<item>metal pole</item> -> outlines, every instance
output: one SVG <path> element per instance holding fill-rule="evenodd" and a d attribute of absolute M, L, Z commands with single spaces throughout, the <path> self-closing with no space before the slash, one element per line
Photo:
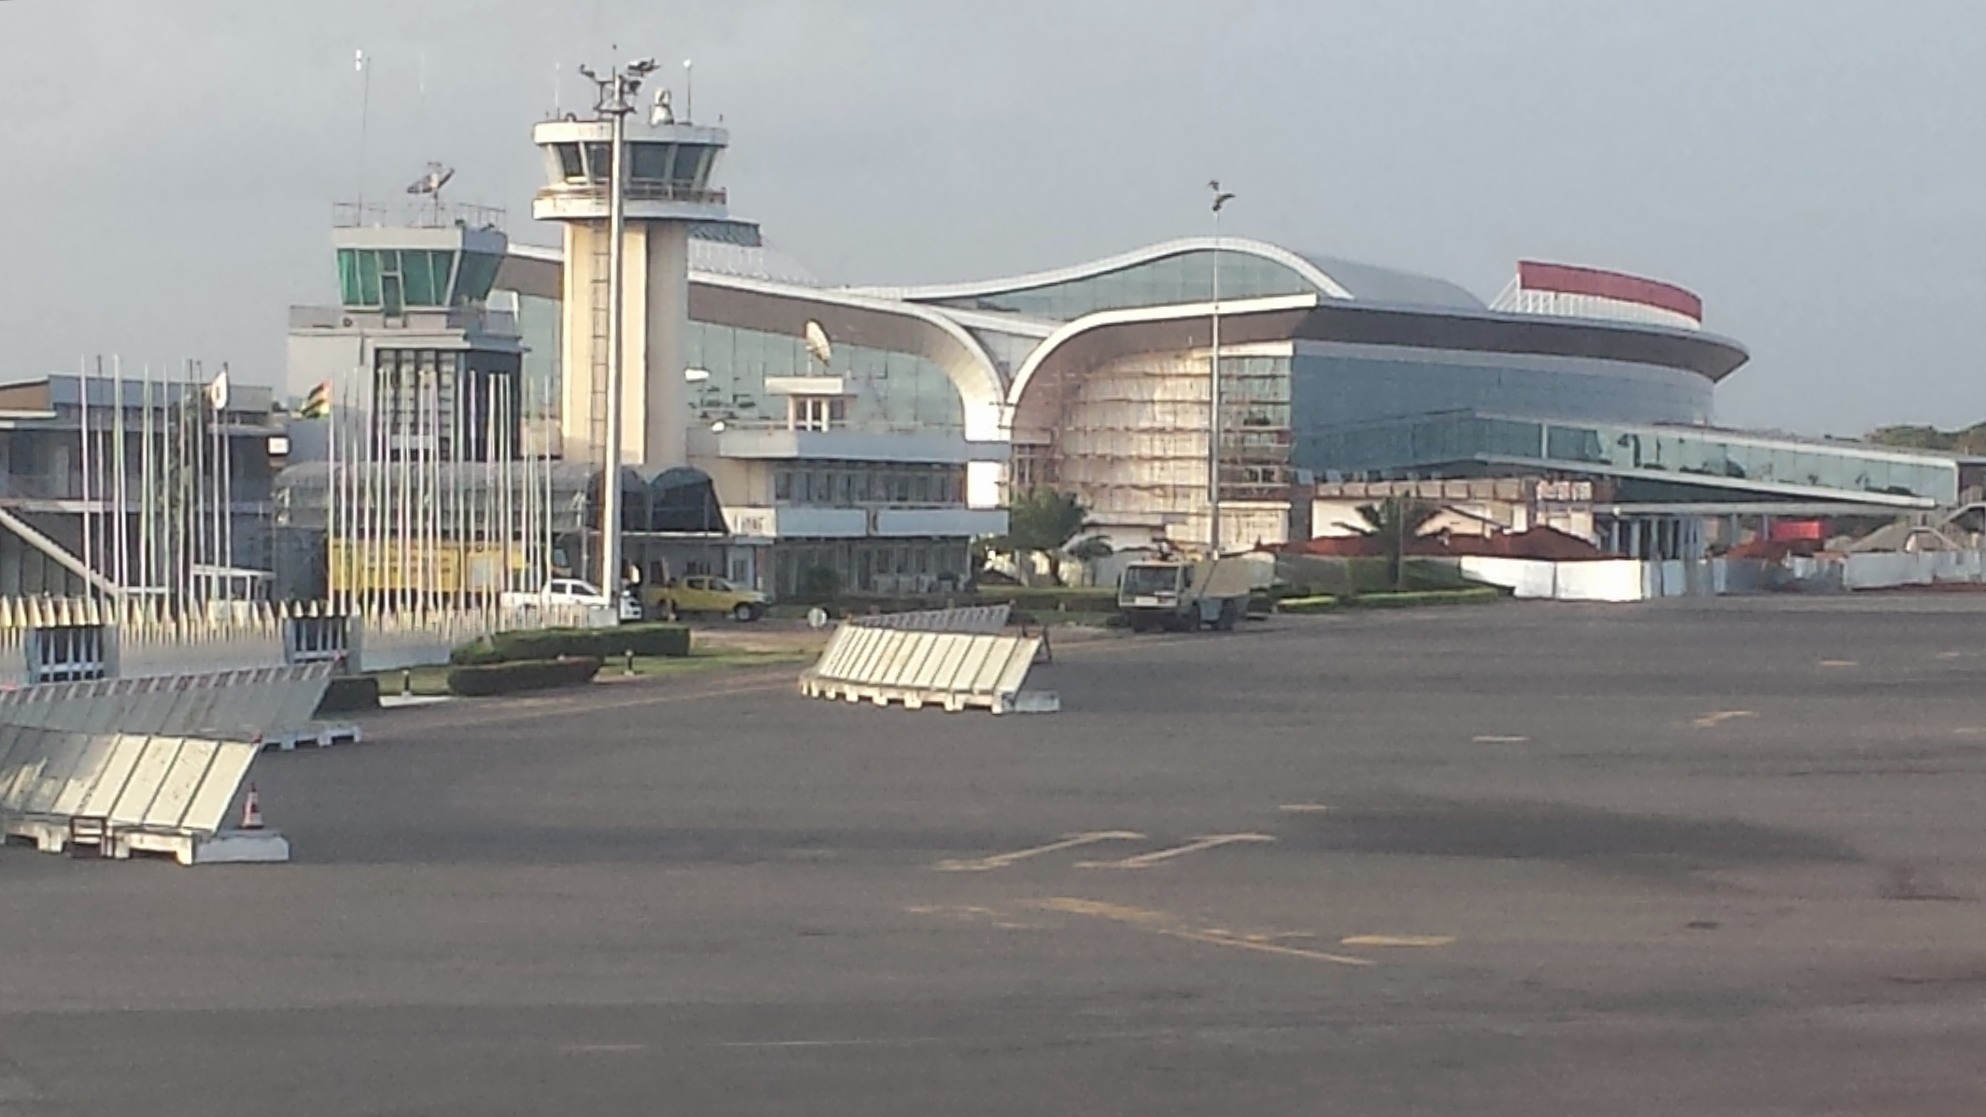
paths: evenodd
<path fill-rule="evenodd" d="M 606 428 L 602 482 L 601 519 L 602 547 L 601 590 L 617 607 L 621 577 L 621 494 L 619 484 L 622 451 L 623 329 L 625 203 L 624 190 L 624 146 L 626 117 L 631 110 L 627 79 L 616 69 L 603 107 L 611 118 L 611 180 L 609 192 L 609 284 Z"/>
<path fill-rule="evenodd" d="M 1214 223 L 1210 376 L 1210 406 L 1208 480 L 1209 488 L 1209 549 L 1211 557 L 1219 557 L 1222 547 L 1221 452 L 1222 432 L 1221 335 L 1221 274 L 1222 253 L 1220 219 L 1223 206 L 1235 196 L 1222 190 L 1217 179 L 1208 183 L 1213 195 L 1212 210 Z"/>

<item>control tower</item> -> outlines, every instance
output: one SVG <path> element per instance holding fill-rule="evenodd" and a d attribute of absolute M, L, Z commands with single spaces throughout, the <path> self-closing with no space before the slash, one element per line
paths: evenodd
<path fill-rule="evenodd" d="M 729 140 L 726 130 L 678 120 L 667 88 L 655 90 L 651 106 L 625 117 L 622 334 L 621 463 L 659 469 L 686 465 L 688 422 L 685 349 L 688 314 L 689 231 L 695 223 L 726 218 L 726 193 L 710 186 L 713 171 Z M 537 124 L 532 138 L 543 154 L 548 183 L 535 195 L 534 217 L 564 224 L 562 433 L 566 459 L 604 464 L 608 417 L 609 294 L 611 279 L 610 197 L 613 124 L 606 99 L 590 120 L 567 116 Z"/>

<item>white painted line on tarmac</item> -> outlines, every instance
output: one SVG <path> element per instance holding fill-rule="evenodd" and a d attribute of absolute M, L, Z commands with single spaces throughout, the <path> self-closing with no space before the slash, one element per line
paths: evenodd
<path fill-rule="evenodd" d="M 1293 804 L 1285 804 L 1278 806 L 1280 811 L 1291 813 L 1324 813 L 1330 811 L 1331 807 L 1325 804 L 1317 803 L 1297 803 Z"/>
<path fill-rule="evenodd" d="M 1498 744 L 1516 744 L 1529 742 L 1530 738 L 1526 736 L 1502 735 L 1477 735 L 1472 738 L 1473 743 Z"/>
<path fill-rule="evenodd" d="M 1695 727 L 1702 729 L 1714 728 L 1730 720 L 1757 718 L 1756 712 L 1747 710 L 1731 710 L 1715 712 L 1695 719 L 1693 723 Z"/>
<path fill-rule="evenodd" d="M 627 1043 L 623 1044 L 589 1044 L 565 1045 L 560 1048 L 562 1053 L 573 1054 L 618 1054 L 640 1052 L 649 1049 L 647 1044 Z"/>
<path fill-rule="evenodd" d="M 910 1039 L 832 1039 L 765 1041 L 743 1041 L 721 1042 L 713 1045 L 720 1048 L 747 1049 L 806 1049 L 868 1047 L 905 1047 L 925 1045 L 942 1042 L 934 1038 L 914 1038 Z"/>
<path fill-rule="evenodd" d="M 1127 831 L 1104 831 L 1075 834 L 1053 843 L 977 859 L 944 860 L 934 867 L 939 871 L 952 872 L 975 872 L 996 870 L 1038 856 L 1108 841 L 1130 841 L 1143 840 L 1144 834 Z"/>
<path fill-rule="evenodd" d="M 1276 841 L 1273 836 L 1253 833 L 1214 835 L 1200 838 L 1181 846 L 1152 852 L 1113 862 L 1077 862 L 1077 868 L 1140 869 L 1152 867 L 1185 855 L 1239 843 L 1268 843 Z"/>
<path fill-rule="evenodd" d="M 1820 661 L 1819 667 L 1831 669 L 1852 668 L 1859 666 L 1859 661 L 1844 659 L 1828 659 Z"/>
<path fill-rule="evenodd" d="M 1452 936 L 1408 935 L 1359 935 L 1342 938 L 1340 945 L 1351 947 L 1386 948 L 1431 948 L 1451 945 L 1457 940 Z"/>

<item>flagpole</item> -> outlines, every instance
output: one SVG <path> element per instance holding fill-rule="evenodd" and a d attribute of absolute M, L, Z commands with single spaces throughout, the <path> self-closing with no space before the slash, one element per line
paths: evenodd
<path fill-rule="evenodd" d="M 448 529 L 455 558 L 456 581 L 452 601 L 455 608 L 462 609 L 470 590 L 473 556 L 465 542 L 461 528 L 464 471 L 461 465 L 465 458 L 462 442 L 465 370 L 458 364 L 451 386 L 449 416 L 449 456 L 452 460 L 449 486 L 450 502 L 447 509 Z"/>
<path fill-rule="evenodd" d="M 508 578 L 513 556 L 513 541 L 517 534 L 516 519 L 517 503 L 513 496 L 513 468 L 512 424 L 508 420 L 514 404 L 512 379 L 507 374 L 499 383 L 504 402 L 499 411 L 506 417 L 502 427 L 503 454 L 499 466 L 504 506 L 504 532 L 501 553 L 502 568 Z"/>
<path fill-rule="evenodd" d="M 386 469 L 385 446 L 389 429 L 382 403 L 383 391 L 376 371 L 371 380 L 369 395 L 371 403 L 367 450 L 368 466 L 366 482 L 368 491 L 369 566 L 373 569 L 369 577 L 368 594 L 372 613 L 385 612 L 389 559 L 386 542 L 386 531 L 390 510 L 386 505 L 390 476 Z"/>
<path fill-rule="evenodd" d="M 341 509 L 337 409 L 330 396 L 330 387 L 327 381 L 325 387 L 327 466 L 324 493 L 326 584 L 325 598 L 333 615 L 340 615 L 339 598 L 343 586 L 342 565 L 345 557 L 338 530 L 339 514 Z M 314 389 L 307 401 L 315 401 Z"/>
<path fill-rule="evenodd" d="M 408 545 L 411 523 L 408 493 L 412 486 L 411 463 L 408 456 L 408 443 L 413 409 L 409 398 L 415 389 L 409 383 L 408 371 L 403 366 L 399 372 L 394 394 L 395 428 L 397 434 L 394 449 L 398 485 L 394 505 L 398 530 L 397 537 L 398 579 L 397 608 L 404 611 L 407 591 L 411 578 Z"/>
<path fill-rule="evenodd" d="M 92 549 L 92 533 L 89 509 L 91 486 L 91 475 L 89 455 L 89 359 L 83 356 L 79 361 L 79 429 L 81 520 L 81 557 L 85 567 L 90 566 Z M 90 594 L 91 583 L 86 579 L 82 590 L 86 596 Z"/>
<path fill-rule="evenodd" d="M 221 501 L 223 512 L 223 554 L 227 572 L 227 597 L 231 600 L 234 586 L 232 576 L 236 566 L 234 547 L 234 525 L 235 513 L 232 488 L 233 458 L 233 441 L 228 430 L 227 405 L 232 388 L 228 365 L 223 363 L 221 376 L 223 387 L 218 417 L 220 421 L 217 445 L 220 451 L 221 471 Z"/>
<path fill-rule="evenodd" d="M 115 555 L 116 581 L 122 597 L 129 584 L 128 541 L 128 516 L 126 472 L 124 400 L 121 355 L 113 358 L 113 445 L 112 450 L 116 512 L 115 531 Z"/>
<path fill-rule="evenodd" d="M 218 595 L 213 581 L 215 569 L 221 565 L 221 523 L 219 450 L 220 452 L 218 413 L 213 407 L 215 399 L 210 382 L 205 379 L 204 363 L 201 370 L 203 405 L 201 413 L 205 424 L 208 458 L 203 471 L 209 503 L 208 529 L 209 534 L 208 551 L 209 585 L 206 591 L 210 600 L 217 596 L 226 601 L 225 588 Z M 221 577 L 221 586 L 225 587 L 226 577 Z"/>

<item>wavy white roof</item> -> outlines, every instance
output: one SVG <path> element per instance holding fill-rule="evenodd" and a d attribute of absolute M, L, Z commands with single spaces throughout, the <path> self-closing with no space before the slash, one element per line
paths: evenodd
<path fill-rule="evenodd" d="M 908 287 L 869 287 L 853 289 L 874 297 L 920 302 L 941 302 L 988 297 L 1081 281 L 1175 256 L 1215 250 L 1251 256 L 1284 266 L 1326 298 L 1395 306 L 1433 307 L 1480 312 L 1488 308 L 1482 300 L 1456 285 L 1436 278 L 1319 255 L 1298 253 L 1271 243 L 1244 238 L 1193 237 L 1158 243 L 1120 254 L 1061 268 L 975 282 Z"/>

